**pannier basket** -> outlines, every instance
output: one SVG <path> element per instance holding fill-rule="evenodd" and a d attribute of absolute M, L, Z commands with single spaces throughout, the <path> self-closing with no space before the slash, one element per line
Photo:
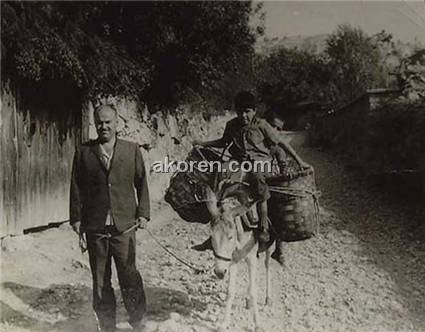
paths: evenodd
<path fill-rule="evenodd" d="M 176 172 L 170 180 L 170 184 L 166 191 L 165 197 L 165 201 L 170 204 L 182 219 L 191 223 L 201 223 L 205 224 L 211 221 L 212 217 L 206 205 L 207 197 L 207 188 L 213 181 L 213 174 L 203 173 L 195 169 L 193 172 L 188 171 L 186 172 Z M 220 160 L 220 155 L 212 150 L 210 149 L 203 149 L 193 148 L 186 159 L 187 162 L 194 161 L 199 161 L 206 160 L 210 161 L 215 160 Z"/>
<path fill-rule="evenodd" d="M 319 204 L 318 200 L 320 193 L 316 188 L 314 172 L 313 167 L 300 171 L 295 176 L 293 173 L 289 176 L 277 176 L 267 179 L 270 188 L 271 196 L 268 202 L 269 209 L 269 217 L 272 223 L 272 229 L 277 233 L 277 237 L 284 241 L 289 242 L 304 240 L 315 236 L 319 231 Z"/>

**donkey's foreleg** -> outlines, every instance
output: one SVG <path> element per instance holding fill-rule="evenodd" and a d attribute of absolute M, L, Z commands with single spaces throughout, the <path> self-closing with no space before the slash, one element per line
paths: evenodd
<path fill-rule="evenodd" d="M 252 252 L 247 260 L 248 264 L 249 274 L 249 290 L 250 302 L 253 313 L 255 329 L 256 332 L 262 331 L 260 325 L 258 308 L 257 299 L 257 282 L 256 278 L 257 272 L 257 262 L 258 260 L 255 252 Z"/>
<path fill-rule="evenodd" d="M 271 251 L 270 246 L 265 252 L 265 259 L 266 279 L 266 295 L 265 304 L 268 305 L 272 305 L 271 292 L 271 283 L 270 264 Z"/>
<path fill-rule="evenodd" d="M 238 265 L 234 264 L 230 266 L 229 272 L 229 276 L 228 291 L 225 308 L 224 318 L 218 330 L 220 332 L 225 331 L 229 325 L 233 301 L 235 296 L 236 290 L 236 284 L 237 270 L 237 266 Z"/>

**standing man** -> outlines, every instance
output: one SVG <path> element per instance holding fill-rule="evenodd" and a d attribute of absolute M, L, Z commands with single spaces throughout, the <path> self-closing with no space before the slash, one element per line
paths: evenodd
<path fill-rule="evenodd" d="M 136 248 L 135 233 L 138 223 L 143 229 L 150 218 L 150 208 L 148 187 L 143 159 L 137 144 L 118 139 L 116 135 L 118 120 L 117 111 L 113 106 L 103 105 L 94 110 L 94 117 L 98 138 L 82 145 L 75 154 L 72 173 L 70 197 L 70 222 L 74 231 L 81 236 L 85 233 L 93 282 L 93 306 L 101 332 L 115 332 L 116 316 L 116 301 L 111 282 L 111 264 L 113 258 L 125 307 L 129 315 L 129 323 L 135 329 L 139 326 L 146 309 L 146 302 L 142 278 L 136 268 L 135 256 Z"/>

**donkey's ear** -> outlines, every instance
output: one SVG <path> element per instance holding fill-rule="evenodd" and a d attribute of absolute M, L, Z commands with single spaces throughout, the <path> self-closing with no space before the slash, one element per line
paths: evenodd
<path fill-rule="evenodd" d="M 213 217 L 217 217 L 219 214 L 219 212 L 217 204 L 217 199 L 215 194 L 210 187 L 207 187 L 206 190 L 206 195 L 207 199 L 205 203 L 206 203 L 206 206 L 209 212 Z"/>
<path fill-rule="evenodd" d="M 241 205 L 241 206 L 234 207 L 231 211 L 231 215 L 233 218 L 239 216 L 246 214 L 248 212 L 249 208 L 245 206 Z"/>

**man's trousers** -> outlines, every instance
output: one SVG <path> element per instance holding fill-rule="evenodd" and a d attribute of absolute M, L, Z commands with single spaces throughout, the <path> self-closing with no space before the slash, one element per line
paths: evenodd
<path fill-rule="evenodd" d="M 110 238 L 97 233 L 87 233 L 87 243 L 91 270 L 93 281 L 93 308 L 97 316 L 98 322 L 103 331 L 114 331 L 116 322 L 116 301 L 111 282 L 111 276 L 112 272 L 111 265 L 113 257 L 115 264 L 120 288 L 125 307 L 129 315 L 129 323 L 136 326 L 141 320 L 146 310 L 146 302 L 142 278 L 136 268 L 135 257 L 136 244 L 134 230 L 123 234 L 118 233 L 114 227 L 108 225 Z"/>

